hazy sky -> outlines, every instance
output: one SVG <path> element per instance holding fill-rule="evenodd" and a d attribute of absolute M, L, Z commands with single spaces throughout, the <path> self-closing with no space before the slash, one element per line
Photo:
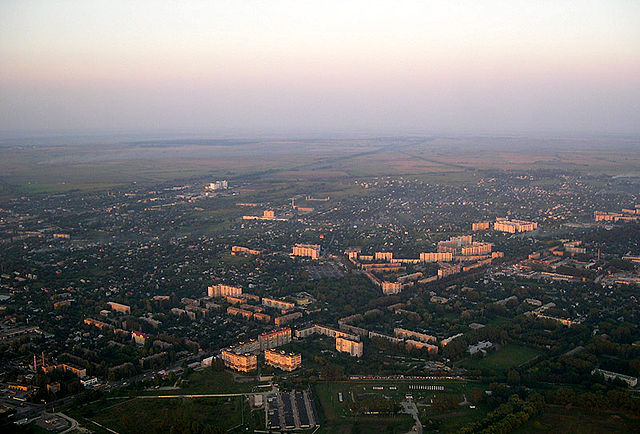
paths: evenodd
<path fill-rule="evenodd" d="M 0 130 L 172 130 L 252 133 L 353 132 L 379 134 L 440 133 L 640 133 L 640 0 L 572 1 L 371 1 L 133 1 L 54 1 L 0 0 Z"/>

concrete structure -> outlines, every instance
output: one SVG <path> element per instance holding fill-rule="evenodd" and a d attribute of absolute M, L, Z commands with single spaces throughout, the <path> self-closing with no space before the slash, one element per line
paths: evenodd
<path fill-rule="evenodd" d="M 315 260 L 319 259 L 320 255 L 320 251 L 321 249 L 319 245 L 303 244 L 297 244 L 293 247 L 292 254 L 294 256 L 309 257 Z"/>
<path fill-rule="evenodd" d="M 375 260 L 390 262 L 393 260 L 393 253 L 391 252 L 375 252 L 374 256 Z"/>
<path fill-rule="evenodd" d="M 228 181 L 226 180 L 218 180 L 214 182 L 212 182 L 206 187 L 204 187 L 208 190 L 215 191 L 223 190 L 228 188 Z"/>
<path fill-rule="evenodd" d="M 232 255 L 242 254 L 259 255 L 262 253 L 260 250 L 254 250 L 246 247 L 236 246 L 232 246 Z"/>
<path fill-rule="evenodd" d="M 341 337 L 336 337 L 336 350 L 340 352 L 344 352 L 348 353 L 352 356 L 357 357 L 361 357 L 363 353 L 363 343 L 361 342 L 355 341 Z"/>
<path fill-rule="evenodd" d="M 272 349 L 286 344 L 291 342 L 292 332 L 290 328 L 285 328 L 283 329 L 266 333 L 259 334 L 258 341 L 260 346 L 260 350 Z"/>
<path fill-rule="evenodd" d="M 147 342 L 145 341 L 151 337 L 147 334 L 142 332 L 137 331 L 133 331 L 131 335 L 136 344 L 141 345 L 143 345 Z"/>
<path fill-rule="evenodd" d="M 467 350 L 471 355 L 475 354 L 479 352 L 487 352 L 485 351 L 493 346 L 493 344 L 489 341 L 481 341 L 474 345 L 469 345 Z"/>
<path fill-rule="evenodd" d="M 259 321 L 266 323 L 272 322 L 271 321 L 271 316 L 267 314 L 259 312 L 254 312 L 253 316 L 254 320 Z"/>
<path fill-rule="evenodd" d="M 408 339 L 407 338 L 406 343 L 406 344 L 408 348 L 422 349 L 426 349 L 430 354 L 437 354 L 440 348 L 436 345 L 430 344 L 424 342 Z"/>
<path fill-rule="evenodd" d="M 242 288 L 223 284 L 217 284 L 219 285 L 209 286 L 208 289 L 208 296 L 211 297 L 238 296 L 242 295 Z"/>
<path fill-rule="evenodd" d="M 300 367 L 301 367 L 301 353 L 286 353 L 283 351 L 276 351 L 267 349 L 264 354 L 265 356 L 265 363 L 271 366 L 273 366 L 286 371 L 292 371 Z"/>
<path fill-rule="evenodd" d="M 490 228 L 491 224 L 489 221 L 484 221 L 482 222 L 476 222 L 472 223 L 472 231 L 475 231 L 486 230 Z"/>
<path fill-rule="evenodd" d="M 474 242 L 470 245 L 461 247 L 461 255 L 465 256 L 482 255 L 487 255 L 491 253 L 492 249 L 492 244 L 483 242 Z"/>
<path fill-rule="evenodd" d="M 403 285 L 399 282 L 382 281 L 381 285 L 382 291 L 384 295 L 392 295 L 400 293 L 402 291 Z"/>
<path fill-rule="evenodd" d="M 247 320 L 249 320 L 253 317 L 254 313 L 253 312 L 242 309 L 236 308 L 231 306 L 227 308 L 227 313 L 230 315 L 235 316 L 239 316 Z"/>
<path fill-rule="evenodd" d="M 450 276 L 461 272 L 463 270 L 462 269 L 461 265 L 452 265 L 448 266 L 441 266 L 438 270 L 438 278 L 442 278 Z"/>
<path fill-rule="evenodd" d="M 433 343 L 437 342 L 437 338 L 434 336 L 405 329 L 401 328 L 394 328 L 394 335 L 397 337 L 407 339 L 413 339 L 421 342 L 428 343 Z"/>
<path fill-rule="evenodd" d="M 503 232 L 512 233 L 516 233 L 532 231 L 538 228 L 538 224 L 534 222 L 521 220 L 510 220 L 506 218 L 498 218 L 493 226 L 494 230 Z"/>
<path fill-rule="evenodd" d="M 114 302 L 109 302 L 107 303 L 113 311 L 116 311 L 122 313 L 128 314 L 132 311 L 131 310 L 130 306 Z"/>
<path fill-rule="evenodd" d="M 274 323 L 277 327 L 278 326 L 284 325 L 297 319 L 302 317 L 303 316 L 301 312 L 294 312 L 289 314 L 274 318 Z"/>
<path fill-rule="evenodd" d="M 420 254 L 420 260 L 424 262 L 437 262 L 441 261 L 445 262 L 449 262 L 453 260 L 453 252 L 426 252 Z"/>
<path fill-rule="evenodd" d="M 600 369 L 595 369 L 590 373 L 593 375 L 603 375 L 606 381 L 611 381 L 617 379 L 622 381 L 626 383 L 630 387 L 636 387 L 638 381 L 637 377 L 633 377 L 626 375 L 604 370 Z"/>
<path fill-rule="evenodd" d="M 257 356 L 252 354 L 245 353 L 241 353 L 237 352 L 232 349 L 222 349 L 222 359 L 226 366 L 237 371 L 244 372 L 249 372 L 253 371 L 257 369 Z"/>
<path fill-rule="evenodd" d="M 273 308 L 283 310 L 281 311 L 286 311 L 294 309 L 297 305 L 294 303 L 284 301 L 265 297 L 262 297 L 262 305 Z"/>

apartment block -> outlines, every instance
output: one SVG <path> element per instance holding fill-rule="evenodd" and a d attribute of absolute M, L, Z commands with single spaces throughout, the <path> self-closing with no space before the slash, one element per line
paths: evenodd
<path fill-rule="evenodd" d="M 263 350 L 275 348 L 286 344 L 291 342 L 292 333 L 290 328 L 285 328 L 273 332 L 263 333 L 258 337 L 258 341 L 260 345 L 260 349 Z"/>
<path fill-rule="evenodd" d="M 512 220 L 505 218 L 498 218 L 494 224 L 494 230 L 509 233 L 516 233 L 532 231 L 538 228 L 538 224 L 534 222 L 521 220 Z"/>
<path fill-rule="evenodd" d="M 273 308 L 282 310 L 283 311 L 291 310 L 296 307 L 295 303 L 288 302 L 280 300 L 263 297 L 262 300 L 262 305 Z"/>
<path fill-rule="evenodd" d="M 224 362 L 225 366 L 237 371 L 242 372 L 249 372 L 253 371 L 257 369 L 257 356 L 252 354 L 245 354 L 236 352 L 232 349 L 222 349 L 222 359 Z"/>
<path fill-rule="evenodd" d="M 276 351 L 267 349 L 264 354 L 265 356 L 265 362 L 266 364 L 289 372 L 301 367 L 301 353 L 286 353 L 283 351 Z"/>
<path fill-rule="evenodd" d="M 300 312 L 294 312 L 289 314 L 278 317 L 277 316 L 274 320 L 275 325 L 278 326 L 284 325 L 302 317 L 304 315 Z"/>
<path fill-rule="evenodd" d="M 208 296 L 211 297 L 238 296 L 242 295 L 242 288 L 223 284 L 217 284 L 219 285 L 209 286 L 208 289 Z"/>
<path fill-rule="evenodd" d="M 129 314 L 131 310 L 130 306 L 114 302 L 109 302 L 107 303 L 113 311 L 117 311 L 117 312 Z"/>
<path fill-rule="evenodd" d="M 437 342 L 437 338 L 434 336 L 405 329 L 401 328 L 395 328 L 394 333 L 396 337 L 407 339 L 412 339 L 423 342 L 427 343 L 432 342 Z"/>
<path fill-rule="evenodd" d="M 313 259 L 319 259 L 320 255 L 320 251 L 321 249 L 319 245 L 303 244 L 297 244 L 293 247 L 292 254 L 294 256 L 309 257 Z"/>
<path fill-rule="evenodd" d="M 426 252 L 420 254 L 420 260 L 424 262 L 449 262 L 453 261 L 453 252 Z"/>
<path fill-rule="evenodd" d="M 336 350 L 340 352 L 344 352 L 348 353 L 352 356 L 357 357 L 361 357 L 363 353 L 363 343 L 361 342 L 351 340 L 341 337 L 336 337 Z"/>

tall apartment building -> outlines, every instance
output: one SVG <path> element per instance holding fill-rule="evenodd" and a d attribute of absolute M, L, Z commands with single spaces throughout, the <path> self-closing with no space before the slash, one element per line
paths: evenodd
<path fill-rule="evenodd" d="M 492 249 L 492 244 L 484 242 L 473 242 L 472 244 L 465 246 L 461 247 L 461 254 L 464 256 L 468 256 L 487 255 L 491 253 Z"/>
<path fill-rule="evenodd" d="M 424 262 L 451 262 L 453 259 L 453 252 L 425 252 L 420 254 L 420 260 Z"/>
<path fill-rule="evenodd" d="M 494 224 L 494 230 L 509 233 L 517 233 L 531 231 L 536 230 L 539 225 L 535 222 L 520 220 L 510 220 L 506 218 L 498 218 Z"/>
<path fill-rule="evenodd" d="M 208 190 L 214 191 L 227 189 L 228 187 L 228 181 L 226 180 L 218 180 L 214 182 L 212 182 L 205 188 Z"/>
<path fill-rule="evenodd" d="M 232 349 L 222 349 L 222 359 L 224 362 L 225 366 L 240 372 L 250 372 L 257 369 L 257 355 L 236 352 Z"/>
<path fill-rule="evenodd" d="M 485 230 L 489 229 L 491 225 L 489 221 L 484 221 L 482 222 L 476 222 L 472 223 L 472 230 L 475 231 Z"/>
<path fill-rule="evenodd" d="M 265 363 L 271 366 L 273 366 L 286 371 L 292 371 L 300 367 L 301 367 L 301 353 L 286 353 L 283 351 L 276 351 L 267 349 L 264 354 L 265 356 Z"/>
<path fill-rule="evenodd" d="M 294 256 L 309 257 L 313 259 L 319 259 L 320 255 L 320 249 L 321 249 L 319 245 L 303 244 L 297 244 L 293 247 L 292 254 Z"/>
<path fill-rule="evenodd" d="M 381 287 L 384 295 L 392 295 L 397 294 L 401 292 L 403 287 L 402 283 L 398 282 L 382 281 Z"/>
<path fill-rule="evenodd" d="M 376 260 L 380 260 L 389 262 L 393 260 L 393 253 L 391 252 L 375 252 L 374 256 Z"/>
<path fill-rule="evenodd" d="M 441 267 L 438 270 L 438 276 L 439 278 L 443 278 L 458 273 L 460 273 L 462 269 L 461 265 L 449 265 L 451 266 Z"/>
<path fill-rule="evenodd" d="M 286 344 L 291 342 L 292 333 L 290 328 L 285 328 L 275 331 L 262 333 L 258 338 L 261 350 L 272 349 Z"/>
<path fill-rule="evenodd" d="M 242 288 L 223 284 L 217 284 L 219 285 L 209 286 L 208 289 L 208 296 L 211 297 L 238 296 L 242 295 Z"/>
<path fill-rule="evenodd" d="M 340 352 L 344 352 L 348 353 L 352 356 L 357 357 L 361 357 L 363 353 L 363 343 L 361 342 L 355 341 L 341 337 L 336 337 L 336 350 Z"/>
<path fill-rule="evenodd" d="M 107 303 L 113 311 L 115 311 L 128 314 L 131 310 L 130 306 L 114 302 L 109 302 Z"/>
<path fill-rule="evenodd" d="M 450 252 L 454 253 L 462 247 L 472 244 L 473 240 L 471 235 L 463 235 L 465 236 L 452 237 L 448 240 L 438 242 L 437 249 L 438 252 Z"/>

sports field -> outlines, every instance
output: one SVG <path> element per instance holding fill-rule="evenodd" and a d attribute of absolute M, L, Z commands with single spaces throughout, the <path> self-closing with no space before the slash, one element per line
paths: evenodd
<path fill-rule="evenodd" d="M 470 369 L 488 369 L 500 371 L 516 367 L 533 359 L 542 353 L 527 347 L 516 345 L 508 345 L 498 350 L 490 353 L 485 357 L 480 359 L 474 358 L 467 358 L 461 362 L 461 366 Z"/>

